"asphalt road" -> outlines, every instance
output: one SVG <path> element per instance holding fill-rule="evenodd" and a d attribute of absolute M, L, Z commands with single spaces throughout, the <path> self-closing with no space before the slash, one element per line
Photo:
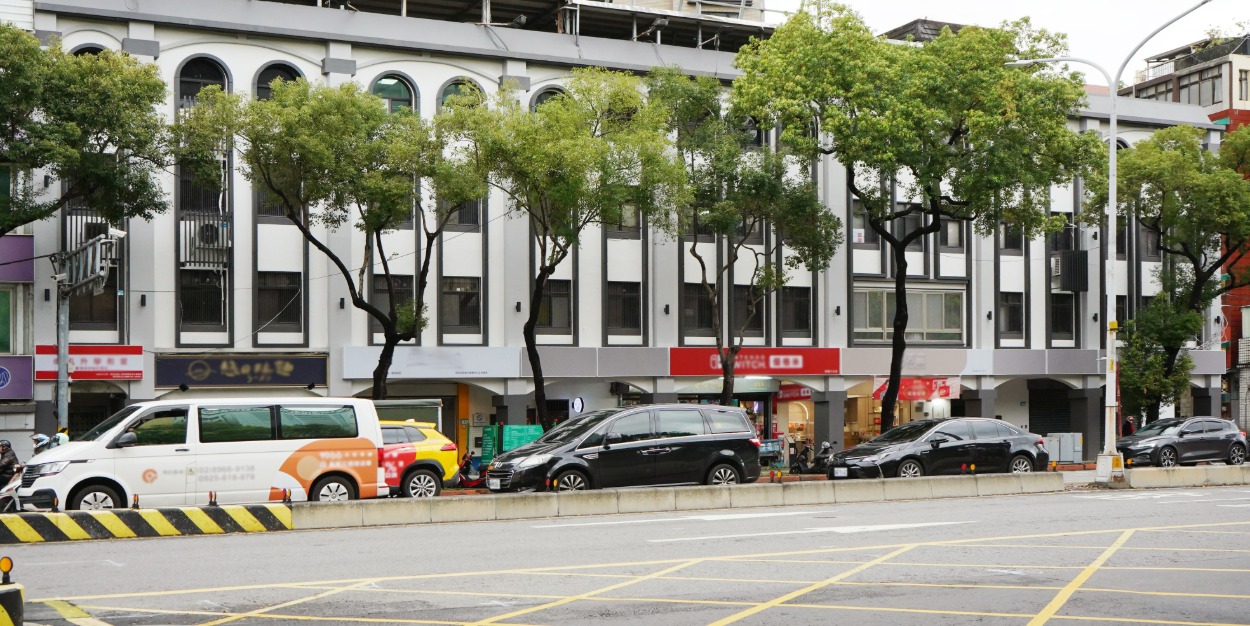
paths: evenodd
<path fill-rule="evenodd" d="M 1074 491 L 1043 495 L 454 524 L 327 531 L 125 540 L 18 546 L 5 550 L 16 562 L 14 577 L 27 586 L 27 623 L 88 626 L 178 624 L 632 624 L 892 624 L 1250 624 L 1250 487 L 1127 491 Z"/>

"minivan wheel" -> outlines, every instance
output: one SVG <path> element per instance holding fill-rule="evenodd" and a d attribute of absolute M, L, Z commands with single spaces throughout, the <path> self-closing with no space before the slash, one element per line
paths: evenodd
<path fill-rule="evenodd" d="M 733 466 L 726 464 L 718 464 L 712 468 L 708 475 L 707 484 L 712 485 L 728 485 L 740 483 L 740 478 L 738 470 Z"/>
<path fill-rule="evenodd" d="M 431 470 L 419 469 L 409 473 L 403 485 L 402 492 L 405 497 L 431 497 L 438 496 L 441 491 L 441 482 L 438 478 Z"/>
<path fill-rule="evenodd" d="M 897 477 L 904 478 L 913 478 L 922 477 L 924 474 L 923 466 L 917 461 L 913 459 L 908 459 L 900 463 L 897 472 Z"/>
<path fill-rule="evenodd" d="M 1238 443 L 1233 445 L 1231 448 L 1227 461 L 1229 465 L 1240 465 L 1244 463 L 1246 459 L 1246 451 L 1245 447 Z"/>
<path fill-rule="evenodd" d="M 117 508 L 121 502 L 120 498 L 114 490 L 109 487 L 101 485 L 94 485 L 85 488 L 77 493 L 74 497 L 70 508 L 76 510 L 100 510 Z"/>
<path fill-rule="evenodd" d="M 1020 454 L 1011 459 L 1009 466 L 1011 473 L 1027 473 L 1033 471 L 1033 462 L 1028 456 Z"/>
<path fill-rule="evenodd" d="M 569 470 L 558 475 L 553 484 L 555 491 L 576 491 L 585 490 L 589 488 L 588 482 L 583 474 L 577 471 Z"/>
<path fill-rule="evenodd" d="M 309 493 L 309 501 L 322 501 L 337 502 L 355 499 L 356 495 L 354 487 L 347 479 L 336 476 L 328 476 L 317 481 Z"/>
<path fill-rule="evenodd" d="M 1158 454 L 1159 462 L 1159 466 L 1164 467 L 1172 467 L 1177 465 L 1177 453 L 1175 449 L 1169 446 L 1161 448 Z"/>

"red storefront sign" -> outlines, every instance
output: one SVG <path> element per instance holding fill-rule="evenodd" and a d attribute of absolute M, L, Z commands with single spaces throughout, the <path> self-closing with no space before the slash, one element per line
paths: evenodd
<path fill-rule="evenodd" d="M 840 373 L 840 350 L 836 348 L 743 348 L 736 357 L 734 371 L 736 375 L 836 375 Z M 670 348 L 670 376 L 718 376 L 723 373 L 720 357 L 715 348 L 690 347 Z"/>
<path fill-rule="evenodd" d="M 70 345 L 68 349 L 69 366 L 72 380 L 143 380 L 143 347 L 136 345 Z M 57 347 L 53 345 L 37 345 L 35 360 L 35 380 L 57 380 Z"/>
<path fill-rule="evenodd" d="M 903 377 L 900 382 L 898 399 L 904 401 L 923 401 L 939 399 L 955 399 L 960 397 L 960 377 L 932 378 L 911 378 Z M 873 398 L 879 400 L 883 397 L 889 380 L 887 377 L 875 377 Z"/>
<path fill-rule="evenodd" d="M 811 399 L 813 388 L 802 385 L 781 385 L 774 397 L 776 401 L 782 402 Z"/>

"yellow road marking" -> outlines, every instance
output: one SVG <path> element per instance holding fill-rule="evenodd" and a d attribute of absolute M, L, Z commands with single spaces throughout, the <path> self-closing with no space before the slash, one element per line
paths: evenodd
<path fill-rule="evenodd" d="M 817 609 L 824 609 L 880 612 L 895 613 L 908 613 L 938 615 L 947 615 L 987 617 L 1028 618 L 1029 614 L 991 612 L 953 611 L 930 609 L 918 609 L 847 605 L 810 604 L 801 603 L 784 604 L 787 608 L 791 607 Z"/>
<path fill-rule="evenodd" d="M 1089 545 L 1068 546 L 1058 545 L 1032 544 L 966 544 L 960 547 L 983 547 L 1032 549 L 1039 548 L 1071 549 L 1092 550 L 1104 550 L 1107 546 Z M 1187 548 L 1163 547 L 1130 547 L 1126 546 L 1121 548 L 1122 551 L 1171 552 L 1175 551 L 1182 552 L 1249 553 L 1248 549 Z M 789 561 L 793 562 L 804 562 L 802 561 Z"/>
<path fill-rule="evenodd" d="M 266 529 L 262 523 L 249 511 L 245 507 L 234 505 L 230 505 L 221 507 L 235 522 L 247 532 L 264 532 Z"/>
<path fill-rule="evenodd" d="M 108 624 L 100 620 L 93 618 L 90 614 L 78 607 L 67 602 L 59 601 L 49 601 L 46 604 L 55 610 L 67 621 L 76 626 L 109 626 Z"/>
<path fill-rule="evenodd" d="M 503 620 L 552 608 L 580 600 L 588 599 L 602 593 L 622 588 L 652 579 L 658 578 L 673 572 L 701 563 L 705 559 L 693 559 L 671 567 L 626 581 L 573 596 L 568 597 L 545 604 L 501 615 L 475 622 L 473 626 L 488 624 L 495 624 Z"/>
<path fill-rule="evenodd" d="M 724 626 L 753 615 L 834 583 L 866 570 L 874 566 L 885 562 L 914 548 L 917 544 L 911 544 L 898 549 L 890 553 L 818 583 L 813 584 L 803 588 L 754 606 L 724 619 L 715 622 L 710 626 Z"/>
<path fill-rule="evenodd" d="M 160 513 L 153 510 L 144 509 L 139 511 L 140 516 L 161 536 L 174 536 L 182 534 Z"/>
<path fill-rule="evenodd" d="M 307 597 L 285 602 L 279 604 L 250 611 L 246 613 L 238 614 L 225 618 L 204 623 L 202 626 L 216 626 L 238 620 L 253 617 L 262 616 L 270 611 L 288 607 L 323 598 L 356 588 L 376 581 L 372 579 L 367 579 L 347 586 L 321 592 Z"/>
<path fill-rule="evenodd" d="M 91 539 L 90 535 L 75 521 L 71 517 L 64 513 L 45 513 L 44 515 L 60 530 L 71 540 L 76 540 Z"/>
<path fill-rule="evenodd" d="M 179 509 L 188 517 L 191 522 L 197 526 L 202 533 L 207 534 L 221 534 L 225 531 L 200 508 L 188 507 Z"/>
<path fill-rule="evenodd" d="M 288 530 L 293 528 L 291 511 L 288 505 L 280 504 L 265 504 L 265 506 L 284 526 Z"/>
<path fill-rule="evenodd" d="M 245 617 L 259 619 L 292 620 L 304 621 L 335 622 L 427 624 L 454 626 L 467 626 L 466 622 L 440 620 L 425 620 L 406 618 L 380 618 L 314 616 L 287 614 L 272 614 L 250 615 L 242 613 L 226 613 L 227 616 L 240 618 Z M 94 606 L 82 605 L 93 610 L 112 611 L 120 611 L 166 615 L 209 616 L 222 616 L 221 612 L 197 611 L 193 610 L 185 611 L 162 609 L 107 606 Z M 501 623 L 496 626 L 536 626 L 527 624 L 515 623 Z"/>
<path fill-rule="evenodd" d="M 1245 626 L 1245 623 L 1203 622 L 1134 618 L 1097 617 L 1083 616 L 1056 616 L 1052 619 L 1061 620 L 1084 621 L 1094 621 L 1124 623 L 1135 624 L 1152 624 L 1182 626 Z"/>
<path fill-rule="evenodd" d="M 20 541 L 24 543 L 36 543 L 43 542 L 44 538 L 27 523 L 24 519 L 17 515 L 5 515 L 0 518 L 11 533 Z"/>
<path fill-rule="evenodd" d="M 1076 591 L 1109 560 L 1112 555 L 1134 535 L 1134 530 L 1127 530 L 1121 534 L 1119 538 L 1071 581 L 1029 622 L 1028 626 L 1042 626 L 1061 609 Z"/>
<path fill-rule="evenodd" d="M 91 510 L 86 512 L 104 526 L 110 533 L 119 538 L 132 538 L 137 536 L 115 513 L 105 510 Z"/>

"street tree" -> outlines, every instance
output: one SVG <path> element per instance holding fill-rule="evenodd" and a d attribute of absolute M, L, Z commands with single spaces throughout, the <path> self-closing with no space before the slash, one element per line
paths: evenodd
<path fill-rule="evenodd" d="M 69 205 L 86 206 L 111 223 L 120 224 L 129 217 L 149 219 L 169 208 L 158 178 L 169 159 L 168 126 L 157 110 L 165 103 L 166 86 L 153 64 L 143 64 L 128 55 L 109 51 L 75 56 L 62 50 L 58 40 L 43 49 L 35 37 L 11 25 L 0 23 L 0 186 L 0 237 L 26 224 L 46 219 Z M 33 179 L 36 169 L 64 182 L 62 194 L 45 194 Z"/>
<path fill-rule="evenodd" d="M 335 87 L 298 81 L 274 80 L 269 98 L 249 98 L 211 87 L 200 92 L 196 106 L 184 111 L 177 125 L 181 159 L 206 185 L 219 183 L 221 154 L 233 150 L 244 176 L 262 191 L 266 202 L 275 203 L 308 243 L 326 255 L 343 279 L 354 307 L 365 312 L 378 326 L 384 339 L 373 375 L 373 399 L 387 398 L 387 379 L 397 344 L 415 339 L 426 325 L 426 295 L 433 248 L 458 205 L 485 195 L 485 180 L 439 116 L 427 121 L 405 108 L 390 114 L 382 101 L 352 82 Z M 396 264 L 413 267 L 385 250 L 385 234 L 410 221 L 422 228 L 423 240 L 416 266 L 415 292 L 400 292 L 393 274 Z M 363 235 L 364 245 L 360 264 L 355 268 L 325 241 L 325 232 L 351 227 Z M 369 301 L 369 280 L 381 276 L 388 296 L 385 305 Z"/>
<path fill-rule="evenodd" d="M 1059 221 L 1048 214 L 1051 187 L 1067 183 L 1098 160 L 1097 138 L 1069 130 L 1067 118 L 1085 99 L 1081 77 L 1045 66 L 1010 68 L 1003 64 L 1018 59 L 1061 56 L 1065 50 L 1063 36 L 1033 29 L 1026 19 L 996 28 L 965 27 L 954 33 L 946 27 L 935 40 L 919 45 L 891 43 L 873 35 L 861 18 L 844 6 L 825 0 L 811 0 L 766 40 L 755 40 L 739 52 L 735 62 L 744 74 L 733 85 L 738 106 L 765 121 L 781 120 L 783 142 L 814 154 L 830 154 L 847 167 L 849 189 L 858 206 L 856 218 L 887 245 L 893 273 L 892 328 L 886 329 L 893 342 L 889 380 L 882 402 L 881 430 L 893 426 L 905 351 L 909 317 L 907 248 L 950 223 L 956 229 L 970 223 L 980 235 L 992 235 L 1005 223 L 1028 238 L 1059 227 Z"/>
<path fill-rule="evenodd" d="M 640 79 L 629 74 L 590 68 L 574 70 L 565 90 L 532 109 L 523 105 L 511 85 L 503 87 L 487 106 L 450 106 L 451 113 L 459 118 L 483 169 L 490 169 L 490 185 L 504 193 L 508 214 L 528 221 L 534 247 L 534 272 L 531 278 L 529 306 L 523 329 L 527 357 L 533 373 L 534 401 L 539 421 L 545 430 L 553 425 L 547 408 L 542 365 L 536 337 L 551 276 L 579 244 L 588 225 L 621 222 L 625 211 L 636 211 L 653 225 L 664 227 L 671 222 L 671 208 L 685 205 L 686 190 L 683 169 L 670 152 L 663 112 L 645 97 Z"/>
<path fill-rule="evenodd" d="M 1163 377 L 1186 374 L 1188 360 L 1181 358 L 1185 344 L 1200 335 L 1201 323 L 1195 329 L 1186 321 L 1190 312 L 1200 320 L 1204 311 L 1223 294 L 1250 284 L 1250 272 L 1236 269 L 1250 252 L 1250 140 L 1250 129 L 1244 127 L 1225 136 L 1217 154 L 1204 146 L 1206 131 L 1194 127 L 1180 126 L 1163 129 L 1119 153 L 1117 188 L 1120 219 L 1136 221 L 1148 236 L 1145 245 L 1156 245 L 1163 259 L 1159 281 L 1176 314 L 1148 328 L 1163 353 Z M 1106 205 L 1106 178 L 1093 180 L 1089 189 L 1094 204 Z M 1156 394 L 1147 408 L 1147 419 L 1157 419 L 1161 402 L 1169 401 L 1166 394 Z"/>
<path fill-rule="evenodd" d="M 1165 290 L 1122 326 L 1118 336 L 1122 344 L 1118 351 L 1120 400 L 1124 414 L 1146 417 L 1141 425 L 1157 419 L 1160 403 L 1176 404 L 1190 388 L 1189 374 L 1193 366 L 1192 359 L 1182 350 L 1169 365 L 1167 346 L 1183 344 L 1201 331 L 1202 317 L 1199 313 L 1183 309 Z"/>
<path fill-rule="evenodd" d="M 820 202 L 811 172 L 812 162 L 807 155 L 771 151 L 755 141 L 757 129 L 750 118 L 730 110 L 723 85 L 713 77 L 688 77 L 675 68 L 656 68 L 646 78 L 649 96 L 668 114 L 669 129 L 694 194 L 694 201 L 681 217 L 679 229 L 689 254 L 698 263 L 700 285 L 709 305 L 722 375 L 721 404 L 728 405 L 732 399 L 736 358 L 743 347 L 747 330 L 762 323 L 764 301 L 788 283 L 788 269 L 825 270 L 842 240 L 841 221 Z M 733 301 L 735 313 L 727 330 L 723 303 Z M 711 247 L 700 243 L 700 236 L 710 236 L 715 240 Z M 745 300 L 734 295 L 738 288 L 744 288 Z"/>

